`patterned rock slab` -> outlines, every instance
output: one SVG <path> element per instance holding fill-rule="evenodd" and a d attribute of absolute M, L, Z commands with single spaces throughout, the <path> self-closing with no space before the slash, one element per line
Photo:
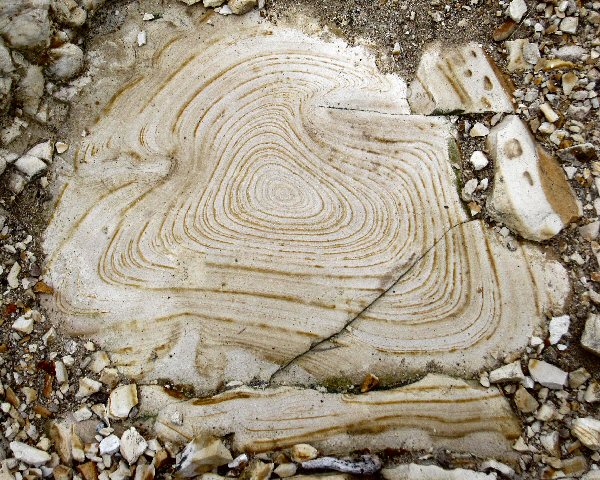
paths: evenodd
<path fill-rule="evenodd" d="M 131 75 L 131 68 L 118 67 L 131 77 L 108 102 L 74 153 L 74 168 L 58 196 L 56 210 L 45 238 L 48 276 L 57 293 L 47 302 L 57 322 L 70 334 L 94 337 L 124 372 L 142 381 L 161 378 L 194 385 L 203 395 L 216 391 L 225 381 L 258 379 L 302 385 L 339 378 L 360 382 L 366 372 L 377 374 L 385 385 L 421 371 L 431 361 L 450 374 L 473 373 L 524 345 L 547 309 L 559 306 L 568 284 L 563 270 L 527 247 L 509 253 L 479 222 L 469 220 L 459 199 L 450 162 L 457 155 L 448 122 L 441 118 L 410 115 L 403 80 L 381 74 L 366 51 L 315 39 L 292 30 L 259 23 L 252 14 L 242 18 L 214 19 L 215 27 L 208 28 L 202 17 L 178 22 L 148 24 L 149 43 L 141 53 L 152 69 Z M 113 56 L 123 35 L 102 39 Z M 97 76 L 113 77 L 108 63 Z M 93 106 L 97 88 L 87 93 Z"/>
<path fill-rule="evenodd" d="M 288 448 L 298 443 L 309 442 L 323 454 L 344 455 L 355 449 L 369 448 L 373 451 L 387 449 L 448 449 L 508 460 L 516 459 L 511 443 L 520 435 L 520 426 L 507 401 L 498 390 L 474 387 L 463 381 L 443 376 L 430 374 L 420 381 L 404 387 L 358 395 L 323 393 L 314 390 L 285 387 L 262 391 L 244 387 L 226 392 L 211 398 L 192 400 L 177 400 L 160 387 L 144 387 L 141 392 L 142 414 L 157 416 L 155 427 L 160 438 L 183 443 L 198 435 L 223 435 L 234 433 L 232 439 L 234 451 L 255 453 Z M 176 425 L 169 419 L 183 414 L 183 425 Z"/>

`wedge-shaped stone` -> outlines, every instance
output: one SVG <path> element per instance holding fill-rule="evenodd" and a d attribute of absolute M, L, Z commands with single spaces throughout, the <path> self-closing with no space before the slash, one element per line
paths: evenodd
<path fill-rule="evenodd" d="M 233 449 L 237 451 L 260 452 L 291 447 L 300 442 L 311 442 L 322 455 L 338 455 L 362 448 L 377 450 L 387 448 L 427 449 L 431 447 L 466 451 L 485 457 L 512 459 L 514 454 L 510 445 L 520 434 L 519 424 L 506 400 L 497 389 L 474 387 L 463 381 L 437 375 L 429 375 L 421 381 L 401 388 L 358 395 L 333 394 L 285 387 L 269 390 L 255 390 L 245 387 L 226 392 L 211 398 L 183 401 L 174 399 L 160 387 L 141 387 L 142 414 L 158 415 L 155 425 L 158 435 L 167 440 L 186 442 L 195 436 L 208 435 L 222 436 L 234 432 Z M 174 410 L 183 412 L 184 420 L 183 426 L 170 423 Z"/>
<path fill-rule="evenodd" d="M 242 17 L 214 18 L 216 28 L 175 29 L 160 22 L 148 22 L 148 35 L 159 43 L 151 59 L 139 48 L 139 65 L 151 60 L 152 70 L 123 85 L 106 105 L 86 137 L 67 138 L 76 169 L 68 176 L 45 239 L 49 277 L 55 293 L 49 303 L 55 321 L 71 334 L 95 338 L 121 371 L 142 381 L 161 378 L 194 385 L 203 396 L 213 394 L 224 382 L 257 380 L 308 385 L 325 381 L 361 383 L 371 373 L 385 386 L 420 373 L 432 360 L 447 374 L 475 373 L 525 345 L 545 312 L 559 306 L 568 283 L 563 270 L 527 246 L 510 253 L 479 221 L 470 221 L 459 197 L 450 162 L 458 160 L 449 120 L 410 114 L 403 80 L 380 73 L 366 51 L 312 38 L 293 30 L 258 24 L 252 13 Z M 98 73 L 97 80 L 120 78 L 108 68 Z M 103 88 L 95 88 L 86 104 L 94 105 Z M 95 60 L 105 54 L 114 65 L 114 51 L 93 53 Z M 122 42 L 122 34 L 110 39 Z"/>
<path fill-rule="evenodd" d="M 509 91 L 502 74 L 498 71 L 493 62 L 477 44 L 471 43 L 459 46 L 445 46 L 440 43 L 434 43 L 424 51 L 417 70 L 415 79 L 410 86 L 409 102 L 413 113 L 429 115 L 434 114 L 498 112 L 512 112 L 513 108 Z"/>
<path fill-rule="evenodd" d="M 547 240 L 561 231 L 564 226 L 581 215 L 581 207 L 564 174 L 557 162 L 536 143 L 527 126 L 516 115 L 510 115 L 492 129 L 487 141 L 488 150 L 495 163 L 495 175 L 492 193 L 488 199 L 488 208 L 492 216 L 525 238 L 538 241 Z"/>

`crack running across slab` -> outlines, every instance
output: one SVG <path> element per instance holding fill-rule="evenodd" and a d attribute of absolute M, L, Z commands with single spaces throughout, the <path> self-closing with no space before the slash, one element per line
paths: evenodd
<path fill-rule="evenodd" d="M 266 388 L 271 387 L 275 377 L 279 374 L 285 371 L 292 365 L 305 356 L 317 350 L 318 347 L 334 339 L 340 335 L 349 327 L 354 323 L 370 308 L 396 286 L 401 279 L 406 275 L 441 241 L 445 238 L 450 231 L 465 224 L 477 221 L 477 219 L 468 219 L 451 226 L 446 229 L 440 237 L 433 242 L 431 246 L 427 249 L 380 294 L 353 317 L 344 324 L 339 330 L 328 336 L 312 344 L 309 348 L 295 356 L 272 373 L 266 383 Z M 339 348 L 339 346 L 334 346 L 320 351 L 327 351 Z"/>

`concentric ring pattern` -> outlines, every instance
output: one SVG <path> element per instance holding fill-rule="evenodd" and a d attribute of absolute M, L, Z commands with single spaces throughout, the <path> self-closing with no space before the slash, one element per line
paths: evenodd
<path fill-rule="evenodd" d="M 334 336 L 333 348 L 301 356 L 290 380 L 302 383 L 311 377 L 358 376 L 368 370 L 381 376 L 396 375 L 401 364 L 417 370 L 433 359 L 450 371 L 466 359 L 470 371 L 485 363 L 482 352 L 499 354 L 524 345 L 547 299 L 536 284 L 540 277 L 523 252 L 502 251 L 477 223 L 469 223 L 459 201 L 449 160 L 450 126 L 444 118 L 409 116 L 404 81 L 381 74 L 365 51 L 315 39 L 285 28 L 236 27 L 198 36 L 165 34 L 148 73 L 127 83 L 107 105 L 78 150 L 73 175 L 62 191 L 46 239 L 48 274 L 57 292 L 49 303 L 70 333 L 96 337 L 127 373 L 145 378 L 170 377 L 211 392 L 224 381 L 265 378 L 322 339 Z"/>

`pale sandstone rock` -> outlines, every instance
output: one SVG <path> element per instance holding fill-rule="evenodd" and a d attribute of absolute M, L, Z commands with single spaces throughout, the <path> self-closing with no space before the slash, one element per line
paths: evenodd
<path fill-rule="evenodd" d="M 71 429 L 65 424 L 58 422 L 52 422 L 50 429 L 50 437 L 52 440 L 57 453 L 59 456 L 62 463 L 68 466 L 72 465 L 71 440 Z"/>
<path fill-rule="evenodd" d="M 524 39 L 518 39 L 505 42 L 508 52 L 508 61 L 507 70 L 510 72 L 520 72 L 533 69 L 533 68 L 541 58 L 538 45 L 534 43 L 531 43 Z"/>
<path fill-rule="evenodd" d="M 570 323 L 570 317 L 567 315 L 563 315 L 558 317 L 554 317 L 550 320 L 549 327 L 549 341 L 551 345 L 555 345 L 560 341 L 563 336 L 567 334 L 569 329 Z"/>
<path fill-rule="evenodd" d="M 273 472 L 281 478 L 285 478 L 294 476 L 297 471 L 297 465 L 293 463 L 282 463 L 275 468 Z"/>
<path fill-rule="evenodd" d="M 51 60 L 47 70 L 49 74 L 60 80 L 68 80 L 79 74 L 83 67 L 84 59 L 84 54 L 80 47 L 71 43 L 67 43 L 62 46 L 50 50 L 50 54 Z"/>
<path fill-rule="evenodd" d="M 524 388 L 520 386 L 515 393 L 514 398 L 515 403 L 518 409 L 522 412 L 527 413 L 531 413 L 535 411 L 539 406 L 539 402 Z"/>
<path fill-rule="evenodd" d="M 16 459 L 34 467 L 38 467 L 47 463 L 51 459 L 50 455 L 46 452 L 37 448 L 28 445 L 22 442 L 14 441 L 8 444 L 13 455 Z"/>
<path fill-rule="evenodd" d="M 557 162 L 538 146 L 524 123 L 516 116 L 510 115 L 492 129 L 487 141 L 489 151 L 495 163 L 495 177 L 492 193 L 488 198 L 488 208 L 491 215 L 498 221 L 503 223 L 527 239 L 541 241 L 551 238 L 559 232 L 567 224 L 581 215 L 581 207 Z"/>
<path fill-rule="evenodd" d="M 33 156 L 45 161 L 47 163 L 52 162 L 53 154 L 53 150 L 54 146 L 52 141 L 48 139 L 48 141 L 37 144 L 26 152 L 26 155 Z"/>
<path fill-rule="evenodd" d="M 478 171 L 484 169 L 489 163 L 487 156 L 483 152 L 479 151 L 474 151 L 470 158 L 470 162 L 473 166 L 474 170 Z"/>
<path fill-rule="evenodd" d="M 571 433 L 577 438 L 586 446 L 592 450 L 600 450 L 600 420 L 590 417 L 586 417 L 582 418 L 577 418 L 572 422 Z"/>
<path fill-rule="evenodd" d="M 187 444 L 184 450 L 180 453 L 176 467 L 178 476 L 186 478 L 190 478 L 210 471 L 214 468 L 229 463 L 233 458 L 230 452 L 220 439 L 208 437 L 201 438 L 197 437 Z"/>
<path fill-rule="evenodd" d="M 522 370 L 521 366 L 520 361 L 515 361 L 515 362 L 505 365 L 494 370 L 489 373 L 489 381 L 492 383 L 520 382 L 524 380 L 525 376 Z"/>
<path fill-rule="evenodd" d="M 25 113 L 31 116 L 35 116 L 38 111 L 41 100 L 44 93 L 44 88 L 45 82 L 41 67 L 34 65 L 30 65 L 27 69 L 24 77 L 20 81 L 16 93 L 16 98 L 21 104 Z"/>
<path fill-rule="evenodd" d="M 36 157 L 29 155 L 24 155 L 15 162 L 15 167 L 30 179 L 36 176 L 41 174 L 46 171 L 47 167 L 46 163 Z"/>
<path fill-rule="evenodd" d="M 527 3 L 523 0 L 511 0 L 508 9 L 508 13 L 511 19 L 516 22 L 520 22 L 524 15 L 527 11 Z"/>
<path fill-rule="evenodd" d="M 493 112 L 513 112 L 511 100 L 502 79 L 498 77 L 490 60 L 477 44 L 471 43 L 456 47 L 443 46 L 439 43 L 435 43 L 426 49 L 421 58 L 417 71 L 415 80 L 411 83 L 409 101 L 413 112 L 420 114 L 446 114 L 456 112 L 474 113 Z"/>
<path fill-rule="evenodd" d="M 316 458 L 318 454 L 318 450 L 311 445 L 307 444 L 298 444 L 291 447 L 290 453 L 291 459 L 295 462 L 299 463 Z"/>
<path fill-rule="evenodd" d="M 99 445 L 99 449 L 100 455 L 112 455 L 120 450 L 120 439 L 116 435 L 112 434 L 102 439 Z"/>
<path fill-rule="evenodd" d="M 249 464 L 244 470 L 240 476 L 240 480 L 268 480 L 273 472 L 274 464 L 269 462 L 264 462 L 258 459 L 253 459 Z"/>
<path fill-rule="evenodd" d="M 224 2 L 225 4 L 225 0 L 203 0 L 203 6 L 207 8 L 213 8 L 221 6 Z"/>
<path fill-rule="evenodd" d="M 93 394 L 99 391 L 102 386 L 100 382 L 94 380 L 87 377 L 82 377 L 84 378 L 79 379 L 79 388 L 76 394 L 76 398 L 83 398 Z"/>
<path fill-rule="evenodd" d="M 147 447 L 147 443 L 145 440 L 133 426 L 123 433 L 120 439 L 120 445 L 119 450 L 124 459 L 131 465 L 135 464 L 139 457 L 143 454 Z"/>
<path fill-rule="evenodd" d="M 137 388 L 135 384 L 127 384 L 129 385 L 124 385 L 117 388 L 112 391 L 109 398 L 108 409 L 110 415 L 114 418 L 127 418 L 132 408 L 138 404 Z"/>
<path fill-rule="evenodd" d="M 600 315 L 594 314 L 590 314 L 587 319 L 584 330 L 581 337 L 581 343 L 584 348 L 594 354 L 600 356 Z"/>
<path fill-rule="evenodd" d="M 50 24 L 48 16 L 50 0 L 3 0 L 0 3 L 0 36 L 4 37 L 9 46 L 18 49 L 40 49 L 48 46 L 50 42 Z"/>
<path fill-rule="evenodd" d="M 566 385 L 568 373 L 555 366 L 543 361 L 537 360 L 530 360 L 528 364 L 531 377 L 538 383 L 551 389 L 561 389 Z"/>

